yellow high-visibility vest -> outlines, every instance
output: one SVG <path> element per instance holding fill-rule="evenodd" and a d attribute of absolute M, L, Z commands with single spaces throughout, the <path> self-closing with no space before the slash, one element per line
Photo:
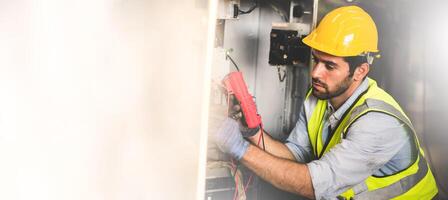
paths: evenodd
<path fill-rule="evenodd" d="M 413 133 L 415 144 L 419 152 L 416 160 L 407 168 L 394 174 L 382 177 L 372 175 L 363 181 L 362 186 L 368 189 L 358 192 L 353 188 L 348 190 L 338 197 L 342 199 L 379 199 L 414 200 L 431 199 L 437 194 L 438 190 L 435 180 L 428 164 L 425 159 L 423 150 L 419 144 L 416 133 L 412 124 L 399 105 L 389 94 L 377 86 L 376 82 L 372 79 L 368 78 L 369 88 L 363 93 L 358 98 L 346 112 L 340 120 L 338 125 L 334 129 L 332 136 L 326 144 L 323 144 L 322 132 L 324 121 L 324 117 L 327 107 L 328 100 L 318 100 L 312 109 L 310 118 L 308 119 L 307 126 L 308 132 L 313 152 L 317 158 L 320 158 L 343 139 L 350 128 L 351 124 L 368 112 L 380 112 L 394 117 L 406 124 Z M 312 92 L 310 91 L 307 96 L 307 99 Z"/>

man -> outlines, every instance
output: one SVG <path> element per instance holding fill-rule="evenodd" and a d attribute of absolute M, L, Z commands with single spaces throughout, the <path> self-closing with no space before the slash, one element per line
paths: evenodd
<path fill-rule="evenodd" d="M 254 145 L 261 132 L 248 129 L 233 119 L 227 119 L 215 135 L 215 141 L 222 150 L 228 153 L 258 175 L 278 188 L 304 196 L 311 199 L 425 199 L 432 199 L 438 192 L 434 178 L 420 148 L 413 125 L 395 100 L 378 86 L 375 81 L 367 77 L 373 58 L 373 54 L 377 51 L 377 29 L 371 17 L 361 8 L 354 6 L 348 6 L 335 9 L 326 15 L 315 30 L 302 41 L 312 48 L 314 66 L 311 73 L 312 87 L 305 100 L 296 126 L 285 143 L 277 141 L 265 134 L 265 151 Z M 251 132 L 257 133 L 253 135 L 246 135 Z M 245 140 L 241 132 L 246 133 Z"/>

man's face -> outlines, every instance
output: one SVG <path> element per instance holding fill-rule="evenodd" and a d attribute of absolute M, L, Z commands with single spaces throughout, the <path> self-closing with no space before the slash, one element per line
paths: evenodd
<path fill-rule="evenodd" d="M 344 93 L 349 87 L 353 82 L 352 76 L 350 75 L 349 68 L 349 64 L 341 57 L 334 56 L 326 53 L 315 50 L 313 50 L 312 53 L 315 64 L 313 67 L 311 74 L 312 79 L 313 95 L 320 99 L 328 99 L 336 97 Z"/>

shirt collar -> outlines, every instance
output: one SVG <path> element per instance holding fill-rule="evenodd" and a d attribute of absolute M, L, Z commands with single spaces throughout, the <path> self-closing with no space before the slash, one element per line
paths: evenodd
<path fill-rule="evenodd" d="M 354 92 L 343 104 L 339 109 L 335 111 L 333 106 L 328 102 L 327 106 L 327 110 L 336 121 L 338 121 L 347 110 L 361 94 L 362 93 L 368 89 L 368 78 L 365 78 L 360 85 L 356 88 Z"/>

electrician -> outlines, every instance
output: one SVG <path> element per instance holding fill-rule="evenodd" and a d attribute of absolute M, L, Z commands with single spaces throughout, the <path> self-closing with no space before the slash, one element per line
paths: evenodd
<path fill-rule="evenodd" d="M 315 29 L 302 42 L 311 47 L 314 64 L 311 72 L 312 86 L 306 97 L 297 123 L 290 135 L 284 143 L 277 141 L 265 133 L 265 151 L 256 145 L 256 141 L 262 132 L 257 130 L 249 130 L 233 119 L 227 118 L 214 135 L 215 141 L 220 149 L 234 157 L 259 176 L 280 189 L 314 199 L 432 199 L 438 192 L 435 180 L 419 144 L 413 125 L 397 102 L 387 93 L 377 86 L 376 82 L 367 76 L 374 56 L 377 52 L 378 35 L 375 23 L 364 10 L 356 6 L 348 6 L 335 9 L 326 15 Z"/>

